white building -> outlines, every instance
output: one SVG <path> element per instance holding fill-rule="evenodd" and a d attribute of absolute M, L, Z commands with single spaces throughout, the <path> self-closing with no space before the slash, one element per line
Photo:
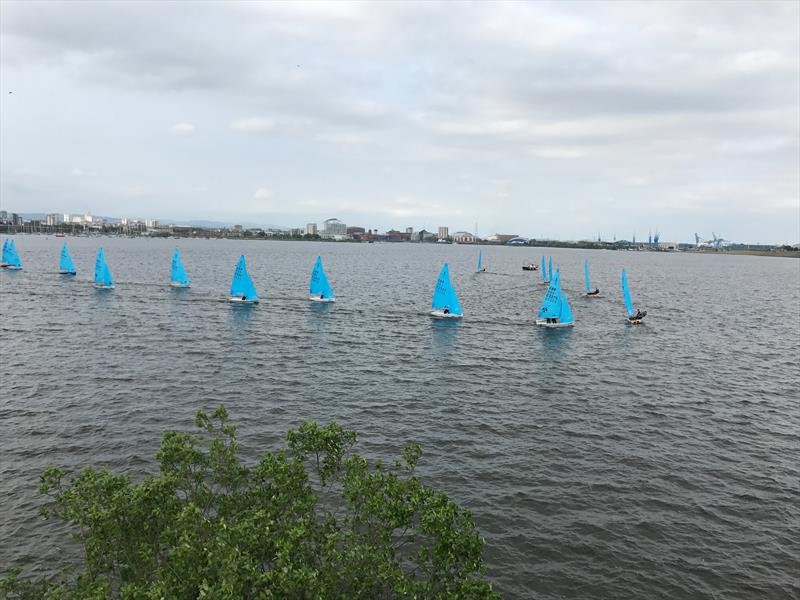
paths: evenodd
<path fill-rule="evenodd" d="M 46 224 L 49 226 L 54 226 L 63 223 L 63 215 L 59 213 L 51 213 L 46 215 Z"/>
<path fill-rule="evenodd" d="M 315 223 L 308 223 L 305 228 L 305 235 L 317 235 L 317 224 Z"/>
<path fill-rule="evenodd" d="M 146 222 L 146 227 L 149 229 L 154 229 L 158 228 L 159 225 L 157 220 L 153 219 L 147 219 Z M 241 229 L 241 226 L 239 226 L 239 229 Z"/>
<path fill-rule="evenodd" d="M 329 239 L 344 239 L 346 236 L 347 225 L 335 218 L 324 220 L 323 224 L 323 228 L 321 232 L 321 237 Z"/>
<path fill-rule="evenodd" d="M 471 233 L 463 231 L 460 231 L 453 234 L 453 240 L 458 243 L 475 243 L 476 239 L 474 235 Z"/>
<path fill-rule="evenodd" d="M 449 236 L 449 228 L 445 226 L 442 226 L 438 227 L 438 238 L 444 240 L 448 238 Z"/>

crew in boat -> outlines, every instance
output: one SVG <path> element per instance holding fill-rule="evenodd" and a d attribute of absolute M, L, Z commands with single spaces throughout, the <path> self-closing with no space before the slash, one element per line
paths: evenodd
<path fill-rule="evenodd" d="M 636 314 L 632 317 L 629 318 L 630 321 L 640 321 L 647 315 L 647 311 L 642 311 L 638 308 Z"/>
<path fill-rule="evenodd" d="M 443 310 L 443 314 L 449 314 L 450 312 L 449 307 L 445 307 Z"/>
<path fill-rule="evenodd" d="M 243 295 L 241 299 L 242 301 L 246 301 L 247 299 L 246 295 Z"/>
<path fill-rule="evenodd" d="M 324 293 L 321 293 L 319 297 L 321 301 L 322 300 L 324 299 Z"/>
<path fill-rule="evenodd" d="M 597 295 L 600 293 L 599 288 L 595 288 L 595 290 L 591 292 L 589 292 L 586 294 L 590 296 Z"/>

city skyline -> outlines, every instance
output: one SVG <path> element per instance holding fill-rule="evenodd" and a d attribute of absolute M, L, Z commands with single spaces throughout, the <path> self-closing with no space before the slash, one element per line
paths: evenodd
<path fill-rule="evenodd" d="M 798 3 L 670 4 L 665 3 L 393 4 L 310 3 L 194 4 L 188 12 L 181 3 L 4 3 L 0 4 L 0 208 L 17 212 L 49 212 L 58 207 L 179 222 L 194 219 L 296 226 L 331 216 L 384 231 L 408 223 L 433 231 L 444 222 L 452 229 L 487 234 L 508 231 L 549 239 L 627 238 L 658 227 L 664 239 L 691 242 L 694 232 L 745 242 L 796 243 L 800 238 L 800 12 Z"/>

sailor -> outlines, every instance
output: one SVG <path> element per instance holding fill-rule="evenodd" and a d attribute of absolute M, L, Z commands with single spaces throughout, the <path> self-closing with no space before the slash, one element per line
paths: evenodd
<path fill-rule="evenodd" d="M 324 293 L 321 293 L 319 298 L 321 299 L 319 300 L 323 300 L 324 298 Z"/>
<path fill-rule="evenodd" d="M 242 295 L 242 296 L 241 300 L 244 301 L 246 301 L 247 298 L 246 295 Z"/>
<path fill-rule="evenodd" d="M 448 314 L 450 313 L 449 307 L 445 307 L 443 310 L 443 314 L 447 315 Z"/>

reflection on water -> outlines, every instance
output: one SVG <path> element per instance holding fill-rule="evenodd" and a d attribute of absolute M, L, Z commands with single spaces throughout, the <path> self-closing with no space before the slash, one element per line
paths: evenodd
<path fill-rule="evenodd" d="M 457 335 L 461 328 L 462 323 L 462 319 L 439 319 L 431 318 L 431 325 L 433 348 L 435 352 L 448 353 L 454 349 Z"/>
<path fill-rule="evenodd" d="M 249 326 L 255 312 L 258 308 L 258 304 L 246 304 L 229 302 L 230 320 L 236 333 L 249 333 Z"/>
<path fill-rule="evenodd" d="M 538 342 L 542 344 L 544 353 L 549 359 L 555 360 L 568 358 L 568 351 L 570 350 L 572 337 L 574 333 L 575 327 L 557 328 L 535 327 L 538 330 L 539 336 Z"/>

